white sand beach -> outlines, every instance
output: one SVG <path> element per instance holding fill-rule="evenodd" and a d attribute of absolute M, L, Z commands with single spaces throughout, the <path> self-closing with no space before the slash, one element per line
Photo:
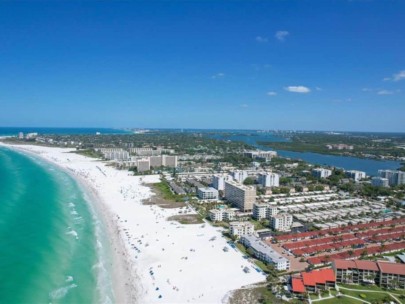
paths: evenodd
<path fill-rule="evenodd" d="M 245 259 L 240 252 L 229 246 L 221 234 L 221 229 L 208 224 L 184 225 L 174 221 L 167 221 L 168 216 L 179 215 L 179 208 L 166 209 L 153 205 L 143 205 L 142 201 L 151 198 L 153 192 L 143 183 L 152 183 L 160 181 L 158 176 L 133 176 L 127 171 L 120 171 L 108 166 L 103 162 L 72 153 L 68 153 L 71 149 L 56 148 L 24 145 L 12 148 L 33 153 L 67 170 L 87 187 L 96 196 L 95 202 L 97 211 L 102 213 L 108 226 L 114 254 L 114 286 L 117 303 L 217 303 L 226 302 L 231 291 L 247 285 L 264 281 L 266 277 L 255 270 L 254 265 Z M 194 213 L 191 209 L 185 207 L 180 211 Z M 242 271 L 245 266 L 252 270 L 248 273 Z M 222 249 L 226 246 L 230 249 L 226 252 Z"/>

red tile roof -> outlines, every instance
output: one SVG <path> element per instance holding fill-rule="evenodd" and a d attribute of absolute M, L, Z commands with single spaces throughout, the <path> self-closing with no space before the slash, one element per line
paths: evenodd
<path fill-rule="evenodd" d="M 354 263 L 355 263 L 357 268 L 361 270 L 378 271 L 379 269 L 377 263 L 373 262 L 374 261 L 362 260 L 355 260 Z"/>
<path fill-rule="evenodd" d="M 335 282 L 335 275 L 333 269 L 329 268 L 326 269 L 314 270 L 310 272 L 305 272 L 301 273 L 303 281 L 304 286 L 314 286 L 317 284 L 324 284 L 327 282 Z"/>
<path fill-rule="evenodd" d="M 306 292 L 306 289 L 301 278 L 292 278 L 292 288 L 293 292 L 304 293 Z"/>
<path fill-rule="evenodd" d="M 313 272 L 303 272 L 302 274 L 301 272 L 303 283 L 306 286 L 316 286 L 316 282 L 315 277 L 312 273 Z"/>
<path fill-rule="evenodd" d="M 388 274 L 405 275 L 405 264 L 394 263 L 384 262 L 378 262 L 378 266 L 382 273 Z"/>

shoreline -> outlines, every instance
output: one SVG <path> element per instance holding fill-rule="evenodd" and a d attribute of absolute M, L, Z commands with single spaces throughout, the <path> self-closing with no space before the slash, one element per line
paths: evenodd
<path fill-rule="evenodd" d="M 47 158 L 40 154 L 28 149 L 24 149 L 24 145 L 16 146 L 7 145 L 0 143 L 0 146 L 7 147 L 23 154 L 33 156 L 51 164 L 67 174 L 76 182 L 81 192 L 90 197 L 84 198 L 89 206 L 90 211 L 101 223 L 103 232 L 107 231 L 107 238 L 111 243 L 107 250 L 108 257 L 112 259 L 104 262 L 113 262 L 109 267 L 111 276 L 110 278 L 115 303 L 132 303 L 136 302 L 136 289 L 134 288 L 135 292 L 130 287 L 136 287 L 136 285 L 130 286 L 129 283 L 137 276 L 129 270 L 132 265 L 128 265 L 128 259 L 122 259 L 123 252 L 115 250 L 117 248 L 124 248 L 122 240 L 119 235 L 119 229 L 114 222 L 114 216 L 105 204 L 97 191 L 86 179 L 58 163 Z"/>
<path fill-rule="evenodd" d="M 60 167 L 77 181 L 89 193 L 91 202 L 103 225 L 109 241 L 112 259 L 111 276 L 116 303 L 219 303 L 229 301 L 229 293 L 244 286 L 265 281 L 265 276 L 255 271 L 255 266 L 245 259 L 240 251 L 232 248 L 222 236 L 222 230 L 207 223 L 184 225 L 167 219 L 173 215 L 195 213 L 190 207 L 172 208 L 162 208 L 156 205 L 143 204 L 147 200 L 155 200 L 149 184 L 159 182 L 159 176 L 134 176 L 127 171 L 123 171 L 107 166 L 104 162 L 73 153 L 68 153 L 73 149 L 25 145 L 16 147 L 3 145 L 12 149 L 30 152 Z M 242 271 L 243 267 L 251 267 L 252 271 L 248 275 Z M 223 251 L 224 246 L 229 248 L 228 252 Z"/>

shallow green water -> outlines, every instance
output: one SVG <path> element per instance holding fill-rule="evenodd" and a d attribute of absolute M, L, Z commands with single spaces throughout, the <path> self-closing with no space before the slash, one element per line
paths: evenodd
<path fill-rule="evenodd" d="M 108 256 L 101 225 L 95 216 L 93 210 L 86 200 L 86 195 L 69 175 L 44 161 L 0 147 L 0 303 L 108 303 L 113 301 L 111 282 L 108 269 Z"/>

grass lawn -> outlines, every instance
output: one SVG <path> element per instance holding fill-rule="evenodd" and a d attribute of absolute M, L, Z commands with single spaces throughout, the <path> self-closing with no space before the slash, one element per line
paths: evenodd
<path fill-rule="evenodd" d="M 95 150 L 90 149 L 87 149 L 83 150 L 76 150 L 69 153 L 73 153 L 82 155 L 93 158 L 101 158 L 101 155 L 94 151 Z"/>
<path fill-rule="evenodd" d="M 358 301 L 350 298 L 344 297 L 340 297 L 342 298 L 335 298 L 318 301 L 313 304 L 317 304 L 353 304 L 361 304 L 362 302 L 363 301 Z"/>
<path fill-rule="evenodd" d="M 360 301 L 363 300 L 370 302 L 375 301 L 382 301 L 385 299 L 393 300 L 389 295 L 385 293 L 370 292 L 354 291 L 342 290 L 340 291 L 346 295 L 349 295 L 358 298 Z M 365 297 L 360 297 L 360 295 L 365 295 Z"/>
<path fill-rule="evenodd" d="M 351 289 L 364 290 L 377 291 L 393 293 L 395 295 L 405 295 L 405 290 L 400 289 L 394 290 L 385 290 L 375 285 L 366 285 L 366 286 L 354 284 L 353 285 L 349 284 L 338 284 L 338 286 L 340 286 Z"/>

